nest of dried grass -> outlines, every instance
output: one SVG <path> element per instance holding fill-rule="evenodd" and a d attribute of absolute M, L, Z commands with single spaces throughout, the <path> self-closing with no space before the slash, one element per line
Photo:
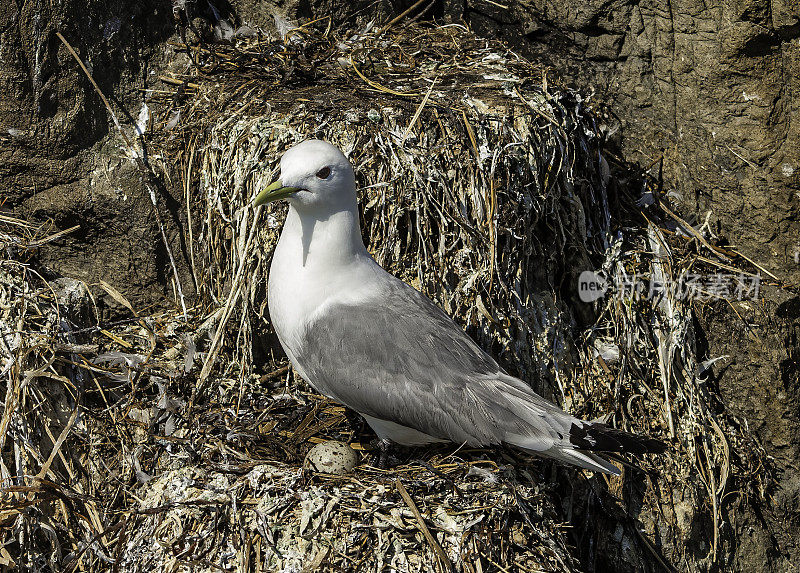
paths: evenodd
<path fill-rule="evenodd" d="M 193 54 L 191 68 L 163 77 L 166 89 L 150 94 L 154 117 L 148 165 L 183 187 L 196 304 L 187 311 L 141 317 L 120 292 L 104 283 L 99 287 L 131 311 L 131 319 L 115 325 L 98 324 L 88 289 L 72 280 L 57 288 L 26 259 L 40 239 L 31 224 L 0 220 L 5 257 L 0 268 L 0 357 L 7 388 L 0 433 L 4 535 L 0 561 L 32 569 L 193 570 L 437 569 L 462 571 L 571 570 L 603 564 L 632 571 L 667 565 L 708 568 L 723 559 L 731 542 L 725 523 L 748 496 L 763 496 L 770 479 L 761 449 L 717 399 L 696 354 L 690 303 L 671 290 L 654 301 L 636 292 L 587 305 L 576 300 L 577 273 L 602 267 L 608 275 L 668 279 L 691 267 L 740 266 L 741 259 L 717 249 L 665 205 L 638 209 L 633 192 L 661 193 L 646 177 L 622 184 L 623 166 L 605 154 L 595 116 L 577 93 L 548 87 L 543 71 L 498 43 L 481 40 L 457 25 L 335 33 L 324 21 L 298 28 L 279 41 L 256 36 L 223 46 L 176 46 Z M 509 370 L 585 419 L 611 413 L 609 424 L 669 440 L 669 454 L 626 469 L 623 479 L 608 480 L 499 452 L 434 449 L 410 454 L 409 463 L 386 473 L 362 465 L 348 478 L 303 474 L 299 465 L 310 444 L 331 438 L 348 440 L 364 451 L 369 437 L 348 419 L 343 408 L 309 391 L 290 371 L 270 337 L 264 282 L 284 211 L 253 211 L 249 199 L 271 178 L 282 150 L 310 136 L 328 139 L 350 154 L 362 191 L 362 227 L 370 249 L 380 263 L 434 298 Z"/>

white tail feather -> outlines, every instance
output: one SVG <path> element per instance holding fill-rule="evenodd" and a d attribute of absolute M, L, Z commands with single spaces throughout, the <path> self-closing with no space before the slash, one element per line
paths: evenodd
<path fill-rule="evenodd" d="M 571 445 L 553 445 L 546 449 L 541 448 L 541 441 L 521 436 L 513 436 L 509 435 L 505 437 L 507 443 L 535 455 L 545 457 L 593 471 L 620 476 L 620 470 L 615 466 L 597 454 L 573 449 Z"/>
<path fill-rule="evenodd" d="M 612 475 L 619 476 L 621 472 L 618 468 L 597 454 L 567 449 L 561 449 L 544 453 L 549 456 L 583 468 Z"/>

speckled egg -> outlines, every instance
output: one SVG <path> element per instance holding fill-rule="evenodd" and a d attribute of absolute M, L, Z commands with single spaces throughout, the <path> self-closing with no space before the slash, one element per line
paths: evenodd
<path fill-rule="evenodd" d="M 349 445 L 343 442 L 332 440 L 315 445 L 308 453 L 304 461 L 304 468 L 308 470 L 337 475 L 343 475 L 352 471 L 359 462 L 359 456 Z"/>

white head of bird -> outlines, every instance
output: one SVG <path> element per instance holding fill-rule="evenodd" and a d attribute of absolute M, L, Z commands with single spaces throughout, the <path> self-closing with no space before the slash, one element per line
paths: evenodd
<path fill-rule="evenodd" d="M 354 174 L 350 162 L 338 148 L 324 141 L 311 139 L 301 142 L 284 153 L 281 160 L 281 171 L 279 179 L 260 192 L 255 199 L 255 206 L 286 198 L 290 205 L 302 215 L 310 215 L 319 220 L 325 220 L 331 215 L 341 211 L 352 211 L 356 209 L 357 200 Z"/>
<path fill-rule="evenodd" d="M 287 200 L 290 206 L 270 269 L 288 268 L 310 270 L 321 273 L 330 267 L 348 263 L 367 255 L 360 229 L 354 171 L 350 162 L 338 148 L 326 142 L 318 140 L 306 140 L 286 151 L 282 157 L 280 178 L 258 194 L 254 202 L 256 206 L 283 199 Z"/>

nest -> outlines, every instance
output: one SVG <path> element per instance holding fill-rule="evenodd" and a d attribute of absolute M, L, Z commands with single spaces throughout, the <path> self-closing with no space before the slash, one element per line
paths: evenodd
<path fill-rule="evenodd" d="M 676 216 L 653 181 L 604 152 L 598 115 L 576 92 L 548 86 L 545 72 L 506 48 L 455 25 L 336 31 L 324 20 L 295 29 L 279 40 L 256 36 L 228 45 L 178 45 L 175 69 L 150 96 L 149 169 L 183 189 L 196 304 L 156 315 L 141 315 L 117 288 L 97 285 L 129 311 L 130 319 L 100 325 L 86 285 L 49 276 L 31 258 L 40 242 L 59 238 L 22 220 L 0 219 L 5 258 L 0 265 L 0 366 L 7 383 L 0 433 L 4 534 L 0 562 L 31 569 L 196 570 L 521 570 L 572 571 L 596 562 L 621 570 L 657 566 L 712 567 L 731 549 L 730 523 L 737 504 L 765 495 L 771 479 L 763 452 L 717 397 L 704 376 L 713 364 L 698 359 L 692 326 L 692 303 L 670 288 L 654 299 L 637 290 L 585 304 L 577 299 L 577 275 L 601 268 L 612 283 L 631 279 L 675 285 L 686 269 L 750 269 L 753 265 L 710 244 L 703 233 Z M 508 370 L 583 419 L 609 415 L 608 424 L 668 440 L 668 454 L 625 466 L 624 479 L 605 479 L 508 452 L 436 448 L 413 452 L 390 472 L 369 467 L 369 438 L 340 406 L 314 393 L 291 372 L 270 333 L 264 282 L 284 213 L 280 205 L 255 211 L 250 200 L 273 177 L 281 151 L 310 136 L 329 140 L 350 155 L 361 191 L 362 227 L 369 250 L 384 267 L 432 297 Z M 348 440 L 366 456 L 352 476 L 337 478 L 302 471 L 300 464 L 310 445 L 328 439 Z M 643 195 L 656 198 L 653 206 L 636 206 Z"/>

